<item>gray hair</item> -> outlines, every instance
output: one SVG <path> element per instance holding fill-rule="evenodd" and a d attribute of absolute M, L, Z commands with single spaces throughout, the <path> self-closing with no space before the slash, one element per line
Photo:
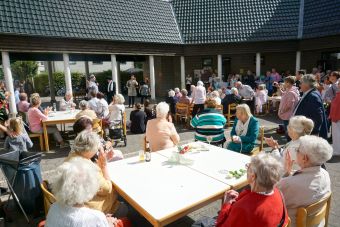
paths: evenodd
<path fill-rule="evenodd" d="M 309 159 L 310 164 L 311 164 L 315 166 L 321 165 L 328 161 L 331 158 L 333 153 L 333 149 L 331 145 L 324 139 L 320 137 L 312 135 L 306 135 L 301 137 L 300 136 L 299 141 L 300 145 L 298 151 L 306 155 Z"/>
<path fill-rule="evenodd" d="M 211 92 L 211 94 L 210 94 L 212 98 L 215 98 L 220 97 L 219 92 L 215 90 L 216 91 Z"/>
<path fill-rule="evenodd" d="M 177 86 L 175 89 L 174 87 L 174 92 L 177 93 L 181 92 L 180 91 L 180 90 Z"/>
<path fill-rule="evenodd" d="M 234 94 L 238 94 L 238 89 L 236 87 L 232 87 L 231 89 L 231 93 Z"/>
<path fill-rule="evenodd" d="M 182 89 L 181 92 L 181 93 L 183 96 L 187 96 L 188 95 L 188 91 L 186 89 Z"/>
<path fill-rule="evenodd" d="M 101 142 L 99 137 L 97 133 L 88 131 L 86 130 L 84 130 L 78 134 L 74 141 L 74 145 L 72 147 L 72 152 L 76 152 L 78 153 L 91 151 L 96 153 L 101 145 Z"/>
<path fill-rule="evenodd" d="M 175 91 L 171 90 L 169 90 L 168 95 L 170 97 L 174 97 L 175 95 Z"/>
<path fill-rule="evenodd" d="M 301 78 L 301 82 L 306 84 L 310 86 L 312 88 L 316 88 L 317 86 L 317 82 L 315 76 L 316 75 L 311 74 L 307 74 L 305 75 Z"/>
<path fill-rule="evenodd" d="M 157 104 L 156 109 L 156 114 L 158 118 L 166 118 L 169 111 L 169 105 L 165 102 L 159 102 L 161 103 Z"/>
<path fill-rule="evenodd" d="M 281 162 L 280 162 L 269 154 L 261 153 L 251 158 L 250 167 L 256 176 L 256 184 L 268 190 L 272 190 L 275 184 L 280 181 L 283 169 Z"/>
<path fill-rule="evenodd" d="M 82 100 L 81 102 L 80 100 L 79 107 L 81 110 L 84 110 L 88 108 L 88 102 L 86 100 Z"/>
<path fill-rule="evenodd" d="M 58 203 L 62 205 L 72 206 L 78 204 L 82 204 L 92 199 L 98 191 L 100 187 L 98 179 L 99 172 L 99 168 L 89 160 L 79 157 L 74 157 L 60 165 L 56 170 L 54 176 L 51 181 L 52 191 L 54 194 Z"/>
<path fill-rule="evenodd" d="M 301 136 L 311 134 L 312 131 L 314 127 L 314 123 L 311 119 L 307 118 L 304 116 L 293 116 L 289 121 L 289 125 L 287 126 Z"/>
<path fill-rule="evenodd" d="M 125 100 L 123 95 L 119 94 L 118 94 L 114 96 L 113 99 L 115 104 L 124 104 Z"/>
<path fill-rule="evenodd" d="M 197 86 L 203 86 L 204 85 L 202 81 L 198 81 L 197 84 Z"/>

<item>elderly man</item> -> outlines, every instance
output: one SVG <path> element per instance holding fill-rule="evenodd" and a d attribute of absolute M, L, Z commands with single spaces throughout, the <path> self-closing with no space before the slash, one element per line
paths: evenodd
<path fill-rule="evenodd" d="M 248 85 L 244 85 L 239 81 L 235 83 L 235 86 L 238 90 L 239 95 L 245 100 L 243 100 L 250 108 L 252 113 L 254 113 L 254 106 L 255 104 L 254 99 L 255 93 L 253 89 Z"/>
<path fill-rule="evenodd" d="M 238 92 L 237 88 L 233 87 L 231 90 L 231 94 L 227 94 L 222 100 L 221 103 L 223 106 L 223 114 L 227 114 L 228 112 L 228 106 L 231 104 L 235 103 L 239 103 L 241 100 L 241 98 Z"/>
<path fill-rule="evenodd" d="M 292 116 L 302 115 L 313 120 L 314 124 L 314 128 L 312 132 L 313 135 L 317 135 L 326 139 L 328 138 L 327 131 L 328 133 L 327 126 L 327 120 L 324 108 L 322 99 L 320 93 L 316 89 L 317 84 L 316 81 L 315 76 L 311 74 L 306 74 L 308 75 L 303 76 L 301 80 L 301 90 L 304 94 L 296 106 L 293 112 Z"/>

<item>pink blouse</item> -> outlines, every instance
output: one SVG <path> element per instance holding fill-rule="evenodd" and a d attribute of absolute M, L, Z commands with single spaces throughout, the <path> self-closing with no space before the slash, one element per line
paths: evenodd
<path fill-rule="evenodd" d="M 39 109 L 35 107 L 31 107 L 28 111 L 28 120 L 31 132 L 39 132 L 42 130 L 41 121 L 43 120 L 47 120 L 48 118 L 47 116 L 42 113 Z"/>

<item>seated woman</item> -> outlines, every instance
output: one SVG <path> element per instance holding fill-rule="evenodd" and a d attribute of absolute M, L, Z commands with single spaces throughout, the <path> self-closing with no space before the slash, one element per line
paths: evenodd
<path fill-rule="evenodd" d="M 186 89 L 182 89 L 181 92 L 182 96 L 180 97 L 178 102 L 180 103 L 187 104 L 189 105 L 191 102 L 191 98 L 188 97 L 188 91 Z"/>
<path fill-rule="evenodd" d="M 149 141 L 151 151 L 157 151 L 173 147 L 179 143 L 180 138 L 175 128 L 173 123 L 172 123 L 167 120 L 169 109 L 169 105 L 164 102 L 160 102 L 156 107 L 156 118 L 148 121 L 146 129 L 146 141 Z"/>
<path fill-rule="evenodd" d="M 215 109 L 216 107 L 216 103 L 215 99 L 206 99 L 205 105 L 205 109 L 199 113 L 192 119 L 190 123 L 192 127 L 196 130 L 195 136 L 195 140 L 205 142 L 211 142 L 214 144 L 219 144 L 225 142 L 224 131 L 224 126 L 226 122 L 225 118 L 219 111 Z M 206 138 L 212 139 L 210 141 Z"/>
<path fill-rule="evenodd" d="M 262 153 L 251 158 L 251 162 L 247 166 L 247 181 L 251 188 L 243 190 L 240 194 L 234 190 L 230 190 L 225 193 L 225 199 L 216 221 L 216 227 L 223 227 L 227 226 L 236 227 L 271 227 L 278 226 L 282 227 L 288 225 L 288 214 L 286 209 L 280 191 L 274 186 L 281 179 L 282 166 L 276 159 L 269 155 Z M 202 226 L 200 225 L 192 225 L 195 226 Z"/>
<path fill-rule="evenodd" d="M 236 107 L 236 116 L 234 124 L 230 134 L 231 140 L 226 149 L 237 152 L 244 153 L 249 153 L 253 150 L 259 131 L 259 124 L 257 118 L 253 117 L 247 104 L 241 104 Z"/>
<path fill-rule="evenodd" d="M 49 119 L 48 118 L 48 114 L 50 110 L 49 108 L 46 108 L 43 113 L 40 110 L 41 101 L 40 97 L 38 93 L 33 93 L 31 96 L 31 106 L 28 111 L 28 116 L 29 128 L 31 132 L 36 133 L 43 133 L 42 124 L 41 126 L 41 121 Z M 68 146 L 64 141 L 60 134 L 57 127 L 54 125 L 47 125 L 46 128 L 48 134 L 53 134 L 54 138 L 59 144 L 61 148 L 63 148 Z"/>
<path fill-rule="evenodd" d="M 290 156 L 290 152 L 286 152 L 285 171 L 287 176 L 280 181 L 277 186 L 281 191 L 285 199 L 285 203 L 288 210 L 289 217 L 291 218 L 291 225 L 292 227 L 296 226 L 296 212 L 298 207 L 305 207 L 314 203 L 322 199 L 331 192 L 331 181 L 328 172 L 320 166 L 332 157 L 333 150 L 330 144 L 325 139 L 315 136 L 307 135 L 300 138 L 299 141 L 300 145 L 296 153 L 296 163 L 300 166 L 300 170 L 292 175 L 291 176 L 293 161 Z"/>
<path fill-rule="evenodd" d="M 216 105 L 221 105 L 221 100 L 219 92 L 216 90 L 214 92 L 213 90 L 210 94 L 210 98 L 215 100 L 216 101 Z"/>
<path fill-rule="evenodd" d="M 230 91 L 231 92 L 230 94 L 226 94 L 224 98 L 222 99 L 221 103 L 223 106 L 223 114 L 227 114 L 228 112 L 228 106 L 231 104 L 237 103 L 236 104 L 240 103 L 242 99 L 241 96 L 239 96 L 237 88 L 233 87 Z"/>
<path fill-rule="evenodd" d="M 135 106 L 135 110 L 132 111 L 130 115 L 130 131 L 135 134 L 141 134 L 145 132 L 146 125 L 145 127 L 146 116 L 145 112 L 141 110 L 141 105 L 140 103 L 136 103 Z"/>
<path fill-rule="evenodd" d="M 118 94 L 114 96 L 113 99 L 108 108 L 109 110 L 109 120 L 112 122 L 120 122 L 122 119 L 122 113 L 126 112 L 125 111 L 125 107 L 124 104 L 125 100 L 123 96 L 124 95 Z"/>
<path fill-rule="evenodd" d="M 107 160 L 110 161 L 114 161 L 123 159 L 124 157 L 121 151 L 113 149 L 112 144 L 110 141 L 106 141 L 102 138 L 100 138 L 101 144 L 101 146 L 106 153 L 107 155 Z M 91 132 L 93 131 L 93 123 L 91 119 L 85 116 L 83 116 L 76 121 L 73 126 L 73 132 L 77 135 L 81 132 L 85 130 Z"/>
<path fill-rule="evenodd" d="M 68 110 L 73 109 L 77 106 L 76 105 L 73 101 L 72 93 L 70 92 L 66 92 L 65 95 L 64 99 L 61 100 L 59 105 L 60 111 L 64 111 Z"/>
<path fill-rule="evenodd" d="M 103 93 L 102 92 L 98 92 L 96 96 L 98 100 L 98 106 L 100 106 L 100 111 L 102 111 L 98 114 L 96 115 L 100 118 L 104 118 L 108 117 L 109 113 L 109 108 L 108 108 L 109 106 L 107 102 L 104 97 L 105 97 Z"/>
<path fill-rule="evenodd" d="M 296 162 L 296 153 L 300 144 L 299 143 L 299 138 L 305 135 L 310 135 L 313 129 L 314 125 L 313 121 L 311 119 L 307 118 L 304 116 L 293 116 L 289 121 L 288 128 L 287 126 L 288 132 L 288 134 L 291 139 L 292 140 L 282 147 L 279 147 L 278 142 L 272 138 L 265 138 L 266 143 L 271 147 L 273 148 L 271 152 L 274 156 L 281 160 L 282 160 L 283 165 L 284 163 L 286 154 L 289 149 L 291 159 L 295 161 L 293 165 L 293 170 L 298 170 L 300 169 Z"/>
<path fill-rule="evenodd" d="M 87 101 L 86 100 L 82 100 L 79 104 L 79 108 L 81 111 L 75 116 L 76 120 L 80 119 L 81 117 L 85 116 L 89 118 L 93 121 L 95 119 L 97 119 L 97 115 L 96 114 L 93 110 L 89 109 L 89 106 Z M 96 122 L 93 126 L 93 131 L 97 132 L 101 131 L 101 126 L 97 123 Z"/>
<path fill-rule="evenodd" d="M 110 213 L 115 215 L 116 212 L 120 212 L 119 209 L 120 204 L 117 199 L 118 195 L 114 189 L 111 181 L 109 175 L 107 167 L 107 154 L 101 146 L 101 142 L 99 137 L 96 133 L 86 130 L 84 130 L 78 134 L 74 141 L 74 144 L 71 151 L 69 155 L 64 161 L 67 162 L 77 157 L 81 157 L 90 161 L 91 158 L 95 158 L 95 166 L 100 170 L 98 175 L 96 179 L 100 183 L 100 187 L 95 196 L 87 202 L 85 204 L 86 207 L 104 212 L 106 214 Z M 97 157 L 95 156 L 97 153 Z"/>
<path fill-rule="evenodd" d="M 84 205 L 94 197 L 100 188 L 100 182 L 97 180 L 100 173 L 97 166 L 90 161 L 80 157 L 77 157 L 64 163 L 58 167 L 51 183 L 52 191 L 56 197 L 56 201 L 50 208 L 46 220 L 46 226 L 62 226 L 66 227 L 81 226 L 99 226 L 103 227 L 116 226 L 130 226 L 129 220 L 125 219 L 120 220 L 110 216 L 105 216 L 104 213 L 97 210 L 88 208 Z"/>

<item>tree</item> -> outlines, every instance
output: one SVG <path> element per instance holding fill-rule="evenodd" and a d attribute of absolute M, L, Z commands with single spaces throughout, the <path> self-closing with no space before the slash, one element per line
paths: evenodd
<path fill-rule="evenodd" d="M 38 63 L 35 61 L 17 61 L 11 64 L 11 69 L 13 74 L 15 78 L 21 80 L 19 81 L 25 80 L 25 81 L 30 77 L 34 77 L 38 72 Z"/>

